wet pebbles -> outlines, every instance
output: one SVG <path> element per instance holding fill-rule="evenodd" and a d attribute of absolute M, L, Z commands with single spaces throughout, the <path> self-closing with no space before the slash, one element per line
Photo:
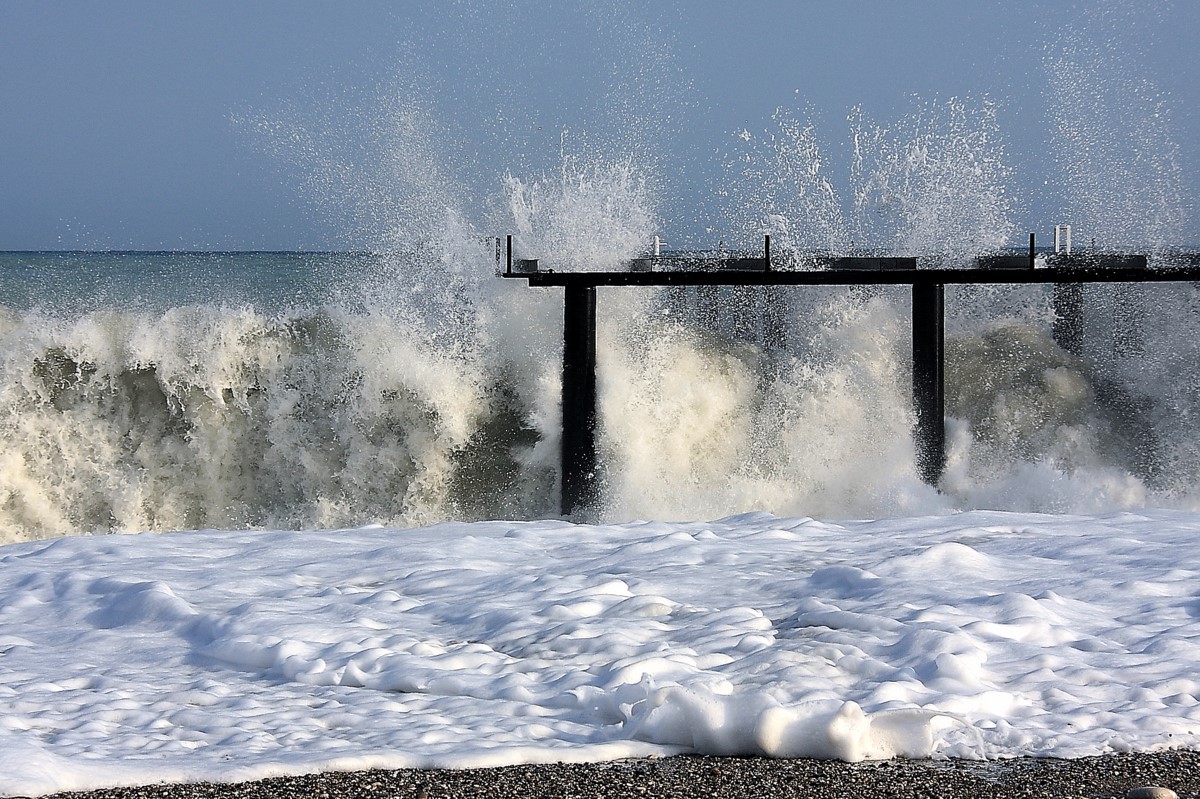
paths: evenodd
<path fill-rule="evenodd" d="M 784 797 L 871 799 L 890 797 L 917 799 L 1080 799 L 1132 799 L 1170 796 L 1148 790 L 1157 786 L 1176 793 L 1180 799 L 1200 799 L 1200 752 L 1173 751 L 1148 754 L 1125 754 L 1067 760 L 1026 758 L 1002 761 L 894 761 L 854 764 L 831 761 L 696 757 L 627 760 L 609 763 L 529 765 L 473 770 L 420 770 L 335 772 L 234 784 L 156 785 L 57 795 L 79 799 L 443 799 L 580 799 L 659 797 L 666 799 L 780 799 Z"/>

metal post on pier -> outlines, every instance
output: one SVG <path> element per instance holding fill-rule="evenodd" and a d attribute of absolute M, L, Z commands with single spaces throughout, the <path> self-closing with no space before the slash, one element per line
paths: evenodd
<path fill-rule="evenodd" d="M 594 286 L 576 284 L 565 286 L 564 305 L 563 368 L 562 377 L 561 512 L 564 516 L 576 516 L 594 505 L 598 497 L 599 484 L 596 443 L 597 409 L 596 364 L 596 290 Z"/>
<path fill-rule="evenodd" d="M 942 475 L 945 463 L 944 386 L 944 284 L 922 281 L 914 281 L 912 285 L 912 377 L 915 418 L 914 440 L 917 450 L 916 464 L 922 480 L 931 485 L 937 485 Z"/>

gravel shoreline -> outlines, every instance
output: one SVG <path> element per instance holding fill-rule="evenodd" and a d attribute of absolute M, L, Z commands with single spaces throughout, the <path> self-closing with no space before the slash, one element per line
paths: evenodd
<path fill-rule="evenodd" d="M 606 799 L 613 797 L 680 799 L 781 799 L 785 797 L 860 799 L 1015 799 L 1019 797 L 1045 799 L 1122 799 L 1130 788 L 1159 785 L 1174 790 L 1181 799 L 1200 799 L 1200 752 L 1177 750 L 1157 753 L 1117 754 L 1075 759 L 1023 758 L 999 761 L 922 761 L 904 760 L 851 764 L 842 762 L 799 759 L 676 757 L 627 760 L 603 763 L 528 765 L 484 769 L 333 772 L 231 784 L 206 783 L 144 786 L 54 795 L 54 799 L 351 799 Z"/>

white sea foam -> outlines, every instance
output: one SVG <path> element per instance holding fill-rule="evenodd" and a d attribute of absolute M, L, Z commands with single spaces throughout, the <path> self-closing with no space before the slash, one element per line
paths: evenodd
<path fill-rule="evenodd" d="M 0 666 L 0 793 L 10 795 L 171 780 L 232 780 L 327 769 L 490 765 L 690 752 L 839 758 L 1061 756 L 1200 745 L 1200 687 L 1193 670 L 1200 652 L 1195 568 L 1179 558 L 1200 533 L 1200 515 L 1149 511 L 1105 516 L 1048 516 L 987 512 L 866 522 L 827 522 L 753 514 L 707 523 L 636 522 L 612 527 L 557 522 L 448 524 L 413 530 L 370 528 L 320 532 L 200 532 L 65 538 L 0 547 Z"/>

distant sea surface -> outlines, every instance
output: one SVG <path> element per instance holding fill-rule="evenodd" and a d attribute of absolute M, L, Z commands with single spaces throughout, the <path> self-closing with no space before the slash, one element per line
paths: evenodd
<path fill-rule="evenodd" d="M 371 254 L 336 252 L 44 251 L 40 252 L 0 252 L 0 304 L 14 310 L 40 310 L 51 314 L 87 312 L 101 308 L 156 310 L 186 304 L 249 305 L 266 311 L 306 306 L 325 301 L 348 274 L 374 265 L 379 259 Z"/>

